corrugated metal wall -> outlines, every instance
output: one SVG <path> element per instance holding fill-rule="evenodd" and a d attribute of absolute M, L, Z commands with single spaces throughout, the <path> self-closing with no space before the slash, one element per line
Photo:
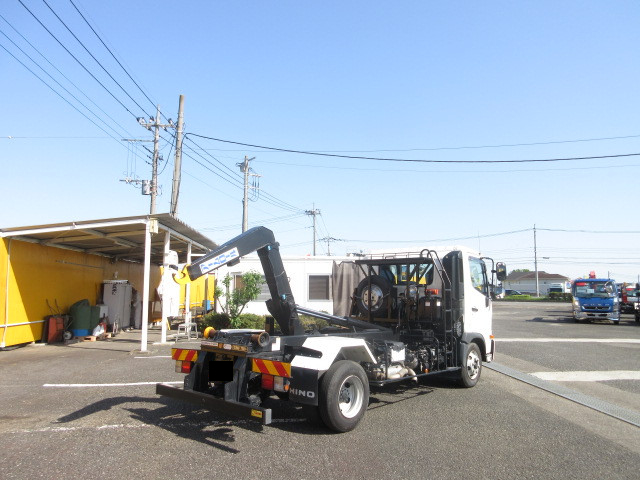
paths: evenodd
<path fill-rule="evenodd" d="M 102 280 L 116 278 L 129 280 L 133 287 L 140 290 L 143 284 L 143 265 L 129 262 L 112 262 L 105 257 L 31 243 L 13 239 L 3 239 L 0 245 L 0 345 L 8 346 L 41 340 L 44 324 L 43 319 L 52 313 L 46 301 L 55 309 L 56 301 L 62 313 L 67 313 L 70 306 L 78 300 L 87 299 L 93 306 L 99 300 Z M 154 291 L 160 280 L 159 268 L 151 266 L 151 287 L 150 298 L 154 299 Z"/>

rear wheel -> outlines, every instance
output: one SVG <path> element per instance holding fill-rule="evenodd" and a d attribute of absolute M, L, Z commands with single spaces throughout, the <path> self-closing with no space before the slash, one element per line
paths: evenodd
<path fill-rule="evenodd" d="M 362 367 L 353 361 L 344 360 L 334 363 L 322 378 L 319 391 L 319 411 L 321 419 L 326 426 L 334 431 L 345 432 L 354 429 L 363 417 L 369 402 L 369 386 L 367 377 Z"/>
<path fill-rule="evenodd" d="M 475 386 L 480 377 L 482 368 L 482 359 L 480 349 L 475 343 L 468 344 L 468 346 L 464 361 L 460 375 L 460 383 L 465 387 L 469 388 Z"/>

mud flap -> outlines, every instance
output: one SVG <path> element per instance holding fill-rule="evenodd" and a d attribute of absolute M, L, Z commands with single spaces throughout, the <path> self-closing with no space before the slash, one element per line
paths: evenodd
<path fill-rule="evenodd" d="M 318 395 L 319 375 L 318 371 L 314 370 L 297 367 L 291 367 L 291 380 L 289 394 L 289 400 L 301 404 L 316 406 L 318 405 Z"/>

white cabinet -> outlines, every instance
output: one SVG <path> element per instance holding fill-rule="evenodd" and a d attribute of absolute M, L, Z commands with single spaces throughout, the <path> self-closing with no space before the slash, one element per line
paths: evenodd
<path fill-rule="evenodd" d="M 132 286 L 127 280 L 105 280 L 103 283 L 103 304 L 108 305 L 108 319 L 109 325 L 113 325 L 117 323 L 119 329 L 130 327 L 131 321 L 131 308 Z"/>

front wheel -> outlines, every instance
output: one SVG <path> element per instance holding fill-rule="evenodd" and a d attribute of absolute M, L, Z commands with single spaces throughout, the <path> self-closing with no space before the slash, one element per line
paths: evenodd
<path fill-rule="evenodd" d="M 360 365 L 352 361 L 343 360 L 334 363 L 322 378 L 319 391 L 319 413 L 324 424 L 329 428 L 338 432 L 346 432 L 354 429 L 361 420 L 368 406 L 369 396 L 369 387 L 368 380 L 364 371 Z"/>
<path fill-rule="evenodd" d="M 460 383 L 465 387 L 470 388 L 476 385 L 480 377 L 482 368 L 482 359 L 480 349 L 475 343 L 468 344 L 468 346 L 465 358 L 460 373 Z"/>

